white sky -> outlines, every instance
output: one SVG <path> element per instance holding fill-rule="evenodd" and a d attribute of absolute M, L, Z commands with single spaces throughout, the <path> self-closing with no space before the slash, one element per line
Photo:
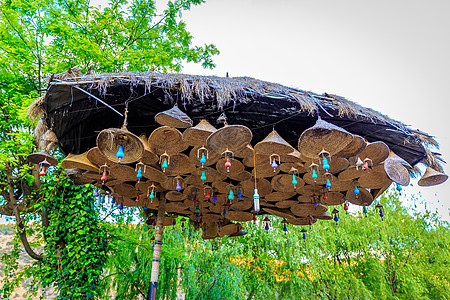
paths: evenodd
<path fill-rule="evenodd" d="M 204 70 L 199 66 L 188 64 L 183 73 L 225 76 L 226 72 L 231 76 L 248 76 L 319 93 L 325 92 L 338 94 L 367 107 L 375 109 L 391 117 L 435 136 L 441 145 L 440 151 L 446 160 L 450 160 L 450 140 L 447 133 L 448 103 L 447 86 L 449 78 L 450 60 L 449 18 L 450 2 L 442 0 L 428 1 L 397 0 L 372 2 L 357 0 L 326 1 L 288 0 L 207 0 L 205 4 L 194 7 L 183 15 L 189 30 L 194 37 L 194 44 L 214 43 L 222 53 L 215 60 L 217 67 L 213 70 Z M 436 187 L 418 188 L 414 181 L 415 188 L 406 188 L 412 193 L 421 193 L 426 200 L 428 209 L 436 210 L 449 221 L 450 202 L 448 196 L 450 186 L 448 182 Z"/>

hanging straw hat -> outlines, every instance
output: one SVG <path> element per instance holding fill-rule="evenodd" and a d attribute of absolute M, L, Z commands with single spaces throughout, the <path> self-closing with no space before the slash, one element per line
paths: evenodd
<path fill-rule="evenodd" d="M 245 211 L 253 207 L 253 200 L 251 200 L 248 198 L 237 198 L 238 199 L 237 201 L 236 198 L 232 201 L 231 207 L 230 205 L 230 210 L 239 211 Z"/>
<path fill-rule="evenodd" d="M 212 183 L 212 187 L 215 188 L 213 189 L 219 193 L 223 194 L 227 193 L 228 188 L 226 187 L 230 184 L 229 183 L 222 181 L 217 181 Z"/>
<path fill-rule="evenodd" d="M 236 157 L 243 158 L 249 158 L 253 159 L 253 155 L 254 151 L 251 145 L 247 145 L 246 147 L 240 150 L 235 153 L 234 153 Z"/>
<path fill-rule="evenodd" d="M 305 184 L 304 180 L 297 176 L 295 176 L 297 183 L 295 189 L 293 184 L 292 183 L 293 176 L 289 174 L 281 174 L 273 177 L 272 181 L 271 179 L 271 184 L 274 190 L 280 192 L 299 192 L 299 191 Z"/>
<path fill-rule="evenodd" d="M 314 126 L 304 131 L 301 135 L 298 142 L 298 150 L 304 155 L 311 158 L 316 158 L 320 152 L 324 149 L 332 155 L 336 154 L 352 142 L 353 135 L 342 128 L 327 122 L 319 118 Z"/>
<path fill-rule="evenodd" d="M 51 166 L 57 165 L 58 163 L 58 161 L 45 150 L 43 150 L 38 152 L 32 153 L 27 156 L 27 160 L 32 163 L 35 164 L 39 164 L 45 161 Z"/>
<path fill-rule="evenodd" d="M 227 125 L 212 133 L 207 139 L 207 148 L 217 153 L 221 153 L 227 150 L 234 152 L 237 152 L 242 149 L 246 147 L 251 141 L 252 137 L 252 133 L 250 129 L 242 125 Z"/>
<path fill-rule="evenodd" d="M 188 198 L 187 197 L 187 196 L 182 193 L 181 193 L 177 191 L 168 191 L 165 195 L 166 199 L 170 201 L 182 201 Z"/>
<path fill-rule="evenodd" d="M 361 206 L 369 206 L 373 201 L 373 197 L 371 193 L 367 190 L 359 187 L 359 193 L 357 199 L 353 189 L 347 191 L 346 196 L 346 198 L 350 203 Z"/>
<path fill-rule="evenodd" d="M 151 166 L 146 165 L 144 168 L 142 176 L 148 179 L 148 180 L 153 181 L 160 183 L 162 183 L 168 180 L 168 177 L 161 171 Z"/>
<path fill-rule="evenodd" d="M 242 229 L 242 225 L 238 224 L 231 223 L 222 227 L 219 231 L 219 236 L 223 236 L 232 234 L 237 232 L 241 230 Z"/>
<path fill-rule="evenodd" d="M 315 196 L 316 195 L 323 194 L 324 189 L 326 189 L 322 186 L 318 185 L 305 185 L 305 186 L 301 188 L 301 189 L 297 191 L 302 195 L 311 195 Z"/>
<path fill-rule="evenodd" d="M 202 146 L 206 146 L 206 141 L 209 136 L 216 131 L 218 130 L 203 118 L 196 126 L 187 128 L 183 133 L 183 137 L 182 137 L 184 142 L 191 146 L 201 147 Z"/>
<path fill-rule="evenodd" d="M 365 149 L 367 143 L 366 143 L 365 139 L 358 135 L 353 135 L 353 139 L 351 143 L 347 145 L 344 149 L 335 154 L 335 156 L 340 157 L 347 158 L 358 155 L 359 153 Z"/>
<path fill-rule="evenodd" d="M 192 126 L 193 122 L 188 115 L 180 110 L 176 104 L 175 105 L 175 106 L 168 110 L 166 110 L 155 115 L 155 121 L 159 124 L 164 126 L 168 126 L 176 128 L 187 128 L 191 126 Z"/>
<path fill-rule="evenodd" d="M 231 219 L 229 220 L 240 222 L 244 222 L 253 220 L 253 214 L 248 212 L 240 211 L 231 211 L 231 210 L 227 212 L 226 218 Z"/>
<path fill-rule="evenodd" d="M 413 167 L 405 160 L 396 154 L 391 150 L 387 159 L 385 160 L 391 160 L 391 159 L 398 162 L 408 169 L 412 169 Z"/>
<path fill-rule="evenodd" d="M 331 220 L 332 218 L 331 214 L 328 211 L 324 213 L 319 215 L 315 216 L 316 219 L 323 220 Z"/>
<path fill-rule="evenodd" d="M 271 161 L 269 155 L 260 154 L 256 154 L 256 155 L 254 160 L 253 155 L 248 157 L 246 157 L 243 159 L 243 163 L 246 167 L 250 167 L 252 168 L 255 166 L 254 162 L 255 160 L 257 165 Z"/>
<path fill-rule="evenodd" d="M 76 155 L 77 154 L 69 154 L 61 163 L 61 167 L 66 169 L 70 169 L 77 168 L 88 171 L 98 172 L 98 167 L 90 162 L 87 157 L 87 152 L 84 152 L 84 153 Z"/>
<path fill-rule="evenodd" d="M 151 152 L 152 152 L 158 155 L 163 155 L 166 151 L 169 155 L 181 152 L 187 149 L 188 145 L 182 139 L 182 135 L 180 131 L 174 128 L 166 126 L 162 126 L 155 129 L 151 134 L 148 140 L 148 142 Z"/>
<path fill-rule="evenodd" d="M 203 182 L 211 182 L 222 181 L 226 179 L 228 177 L 227 176 L 219 172 L 215 169 L 211 167 L 208 167 L 204 168 L 196 168 L 191 174 L 201 180 L 200 178 L 203 172 L 205 172 L 206 178 L 207 179 Z"/>
<path fill-rule="evenodd" d="M 206 158 L 206 162 L 203 166 L 210 166 L 214 164 L 220 159 L 221 159 L 221 155 L 220 153 L 216 153 L 212 151 L 208 151 L 208 157 Z M 198 146 L 196 146 L 189 152 L 189 157 L 192 163 L 197 166 L 201 166 L 200 159 L 198 156 L 198 150 L 202 147 Z"/>
<path fill-rule="evenodd" d="M 282 154 L 286 155 L 292 153 L 295 149 L 287 142 L 274 130 L 270 133 L 264 139 L 264 140 L 256 144 L 254 148 L 257 153 L 269 155 L 275 154 L 282 155 Z"/>
<path fill-rule="evenodd" d="M 307 170 L 304 164 L 300 162 L 287 162 L 285 163 L 280 164 L 278 168 L 279 168 L 281 172 L 288 173 L 290 172 L 292 168 L 296 169 L 299 175 L 300 174 L 307 172 Z"/>
<path fill-rule="evenodd" d="M 135 169 L 129 166 L 123 165 L 112 165 L 109 170 L 112 177 L 125 181 L 137 181 L 136 173 Z"/>
<path fill-rule="evenodd" d="M 217 221 L 215 222 L 206 222 L 204 219 L 205 216 L 203 216 L 203 219 L 206 224 L 206 232 L 203 233 L 204 236 L 208 238 L 214 238 L 218 236 L 218 225 Z M 203 236 L 202 237 L 203 239 Z"/>
<path fill-rule="evenodd" d="M 387 159 L 390 153 L 389 147 L 384 143 L 380 141 L 376 141 L 378 142 L 368 143 L 363 151 L 358 154 L 357 156 L 364 160 L 368 158 L 372 161 L 373 165 L 376 165 L 383 162 L 386 158 Z"/>
<path fill-rule="evenodd" d="M 293 215 L 289 209 L 269 208 L 265 208 L 264 206 L 263 210 L 272 215 L 288 219 L 291 218 L 296 218 L 296 217 L 294 214 Z"/>
<path fill-rule="evenodd" d="M 144 154 L 144 146 L 142 142 L 139 137 L 132 133 L 127 130 L 125 126 L 120 129 L 116 128 L 111 128 L 102 130 L 97 137 L 97 146 L 103 155 L 110 160 L 114 162 L 118 162 L 118 159 L 116 155 L 118 151 L 120 146 L 122 146 L 124 155 L 120 162 L 123 164 L 127 164 L 135 162 L 140 160 Z"/>
<path fill-rule="evenodd" d="M 184 206 L 177 202 L 170 202 L 166 203 L 165 211 L 171 213 L 176 213 L 182 215 L 186 215 L 191 213 L 191 212 L 185 209 Z"/>
<path fill-rule="evenodd" d="M 448 177 L 449 176 L 445 174 L 437 171 L 429 167 L 428 166 L 424 174 L 418 182 L 419 187 L 420 186 L 432 186 L 440 184 L 446 181 Z"/>
<path fill-rule="evenodd" d="M 364 171 L 360 166 L 357 170 L 355 166 L 350 166 L 349 168 L 339 173 L 338 177 L 339 181 L 343 182 L 350 181 L 354 179 L 358 178 L 364 174 Z"/>
<path fill-rule="evenodd" d="M 349 166 L 349 162 L 346 158 L 334 156 L 329 163 L 330 165 L 329 173 L 334 174 L 336 174 L 348 168 Z"/>
<path fill-rule="evenodd" d="M 299 203 L 297 200 L 282 200 L 277 202 L 276 201 L 275 206 L 278 208 L 285 208 L 289 209 L 296 204 Z"/>
<path fill-rule="evenodd" d="M 195 171 L 195 167 L 190 161 L 188 156 L 182 153 L 178 153 L 170 156 L 170 162 L 164 173 L 168 176 L 174 176 L 187 174 L 192 172 Z"/>
<path fill-rule="evenodd" d="M 105 164 L 109 166 L 116 165 L 119 163 L 111 161 L 104 156 L 100 151 L 98 147 L 92 147 L 87 153 L 87 158 L 90 162 L 99 167 Z"/>
<path fill-rule="evenodd" d="M 301 153 L 295 149 L 294 150 L 294 151 L 288 154 L 286 154 L 280 155 L 280 158 L 281 162 L 299 162 L 301 159 Z"/>
<path fill-rule="evenodd" d="M 233 180 L 239 181 L 239 182 L 251 179 L 252 175 L 251 173 L 247 171 L 243 171 L 243 172 L 235 174 L 228 174 L 228 177 Z"/>
<path fill-rule="evenodd" d="M 298 194 L 295 192 L 272 192 L 264 197 L 265 200 L 271 202 L 275 202 L 285 200 L 287 200 Z"/>
<path fill-rule="evenodd" d="M 322 195 L 319 202 L 325 205 L 330 206 L 340 205 L 344 203 L 345 201 L 344 194 L 343 194 L 339 192 L 328 192 L 326 193 L 327 197 L 326 201 Z"/>
<path fill-rule="evenodd" d="M 66 169 L 65 174 L 68 175 L 75 185 L 82 185 L 92 183 L 96 180 L 93 179 L 85 176 L 83 176 L 84 171 L 80 169 Z"/>
<path fill-rule="evenodd" d="M 273 169 L 271 165 L 269 160 L 268 160 L 262 163 L 258 164 L 257 165 L 257 166 L 253 168 L 252 172 L 252 176 L 255 176 L 255 168 L 256 170 L 256 177 L 259 178 L 263 178 L 272 177 L 276 175 L 280 172 L 280 168 L 278 167 L 275 169 Z"/>
<path fill-rule="evenodd" d="M 258 193 L 260 197 L 264 197 L 268 194 L 272 192 L 272 188 L 271 183 L 267 180 L 263 178 L 258 178 L 256 181 L 257 185 Z M 254 178 L 241 182 L 242 190 L 242 194 L 247 197 L 253 199 L 253 197 L 255 186 L 255 182 Z"/>
<path fill-rule="evenodd" d="M 330 191 L 335 192 L 341 192 L 341 191 L 345 192 L 350 189 L 352 188 L 352 186 L 353 180 L 343 181 L 339 180 L 339 178 L 337 178 L 337 180 L 333 182 L 332 183 L 330 190 Z"/>
<path fill-rule="evenodd" d="M 389 183 L 386 183 L 382 188 L 376 189 L 371 189 L 371 195 L 372 195 L 374 200 L 380 196 L 389 188 L 392 183 L 392 181 L 389 181 Z"/>
<path fill-rule="evenodd" d="M 185 178 L 184 182 L 187 186 L 191 186 L 190 185 L 198 187 L 202 187 L 204 184 L 204 183 L 200 178 L 200 176 L 196 175 L 189 175 Z"/>
<path fill-rule="evenodd" d="M 223 175 L 228 176 L 228 174 L 233 174 L 235 175 L 243 172 L 245 168 L 244 166 L 239 160 L 235 159 L 230 159 L 231 165 L 231 166 L 228 173 L 225 164 L 226 160 L 227 159 L 223 158 L 217 161 L 216 166 L 217 171 Z"/>
<path fill-rule="evenodd" d="M 137 195 L 138 197 L 138 191 L 131 185 L 127 183 L 121 183 L 123 184 L 116 185 L 114 188 L 114 192 L 118 193 L 121 196 L 125 198 L 132 199 L 136 198 Z"/>
<path fill-rule="evenodd" d="M 409 173 L 407 168 L 403 166 L 400 162 L 391 158 L 392 159 L 386 159 L 384 162 L 384 170 L 389 178 L 390 179 L 400 185 L 405 186 L 409 185 L 410 181 L 410 178 Z"/>
<path fill-rule="evenodd" d="M 304 218 L 288 218 L 286 219 L 289 224 L 300 226 L 298 225 L 306 226 L 304 225 L 309 225 L 311 220 L 313 224 L 317 222 L 317 219 L 312 217 L 308 217 Z"/>
<path fill-rule="evenodd" d="M 378 165 L 373 168 L 374 169 L 369 169 L 364 172 L 361 176 L 358 181 L 361 187 L 369 189 L 377 189 L 381 188 L 387 184 L 389 184 L 390 185 L 392 181 L 388 178 L 385 172 L 383 165 Z"/>
<path fill-rule="evenodd" d="M 326 212 L 327 211 L 327 207 L 321 204 L 319 204 L 316 206 L 312 205 L 314 204 L 299 203 L 291 207 L 291 212 L 295 215 L 299 217 L 315 216 L 320 215 Z"/>
<path fill-rule="evenodd" d="M 148 139 L 146 135 L 145 134 L 141 134 L 139 137 L 143 143 L 144 147 L 144 154 L 140 161 L 141 162 L 148 165 L 152 164 L 157 163 L 159 159 L 157 155 L 152 152 L 151 153 L 150 147 L 148 143 Z"/>

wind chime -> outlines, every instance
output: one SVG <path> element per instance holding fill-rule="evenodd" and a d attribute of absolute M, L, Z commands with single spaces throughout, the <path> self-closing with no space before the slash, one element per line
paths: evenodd
<path fill-rule="evenodd" d="M 298 176 L 298 174 L 299 174 L 297 169 L 293 167 L 291 167 L 290 171 L 289 169 L 289 174 L 292 175 L 292 180 L 291 182 L 294 188 L 294 191 L 296 191 L 298 182 L 296 176 Z"/>
<path fill-rule="evenodd" d="M 135 167 L 136 175 L 138 184 L 143 177 L 143 171 L 145 174 L 146 169 L 146 165 L 141 162 L 138 162 Z"/>
<path fill-rule="evenodd" d="M 39 175 L 41 176 L 45 176 L 48 167 L 57 165 L 58 161 L 45 150 L 44 150 L 34 153 L 33 153 L 27 156 L 27 160 L 32 163 L 35 164 L 39 165 L 39 170 L 40 168 Z"/>
<path fill-rule="evenodd" d="M 165 173 L 167 168 L 168 168 L 170 161 L 170 157 L 168 153 L 166 152 L 165 152 L 160 156 L 159 161 L 159 163 L 163 172 L 164 173 Z"/>
<path fill-rule="evenodd" d="M 333 218 L 333 219 L 336 223 L 336 225 L 339 220 L 339 209 L 338 211 L 335 207 L 335 209 L 333 209 L 332 214 L 334 215 Z"/>
<path fill-rule="evenodd" d="M 283 230 L 285 233 L 286 235 L 287 233 L 287 229 L 288 231 L 287 227 L 287 223 L 288 223 L 286 219 L 282 219 L 284 220 L 280 223 L 283 224 Z"/>
<path fill-rule="evenodd" d="M 269 226 L 270 219 L 266 216 L 263 220 L 264 223 L 265 221 L 265 225 L 264 229 L 267 231 L 270 229 Z"/>
<path fill-rule="evenodd" d="M 384 209 L 383 204 L 382 206 L 379 202 L 375 207 L 379 212 L 379 214 L 382 220 L 383 220 L 384 214 L 383 207 Z"/>

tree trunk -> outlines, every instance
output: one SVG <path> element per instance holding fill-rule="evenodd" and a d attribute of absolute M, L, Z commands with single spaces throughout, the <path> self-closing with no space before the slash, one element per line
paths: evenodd
<path fill-rule="evenodd" d="M 153 256 L 151 276 L 150 285 L 147 300 L 156 300 L 156 292 L 159 274 L 161 251 L 163 232 L 164 226 L 165 208 L 166 200 L 164 196 L 161 196 L 159 202 L 158 213 L 156 221 L 155 239 L 155 243 L 153 252 Z"/>

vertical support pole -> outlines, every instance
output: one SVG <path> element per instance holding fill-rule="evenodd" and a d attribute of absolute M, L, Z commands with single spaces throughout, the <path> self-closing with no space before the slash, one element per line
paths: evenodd
<path fill-rule="evenodd" d="M 148 293 L 148 300 L 156 300 L 156 294 L 159 272 L 160 263 L 162 240 L 163 234 L 166 200 L 162 194 L 159 201 L 158 212 L 156 222 L 155 239 L 155 243 L 153 253 L 151 276 L 150 285 Z"/>

